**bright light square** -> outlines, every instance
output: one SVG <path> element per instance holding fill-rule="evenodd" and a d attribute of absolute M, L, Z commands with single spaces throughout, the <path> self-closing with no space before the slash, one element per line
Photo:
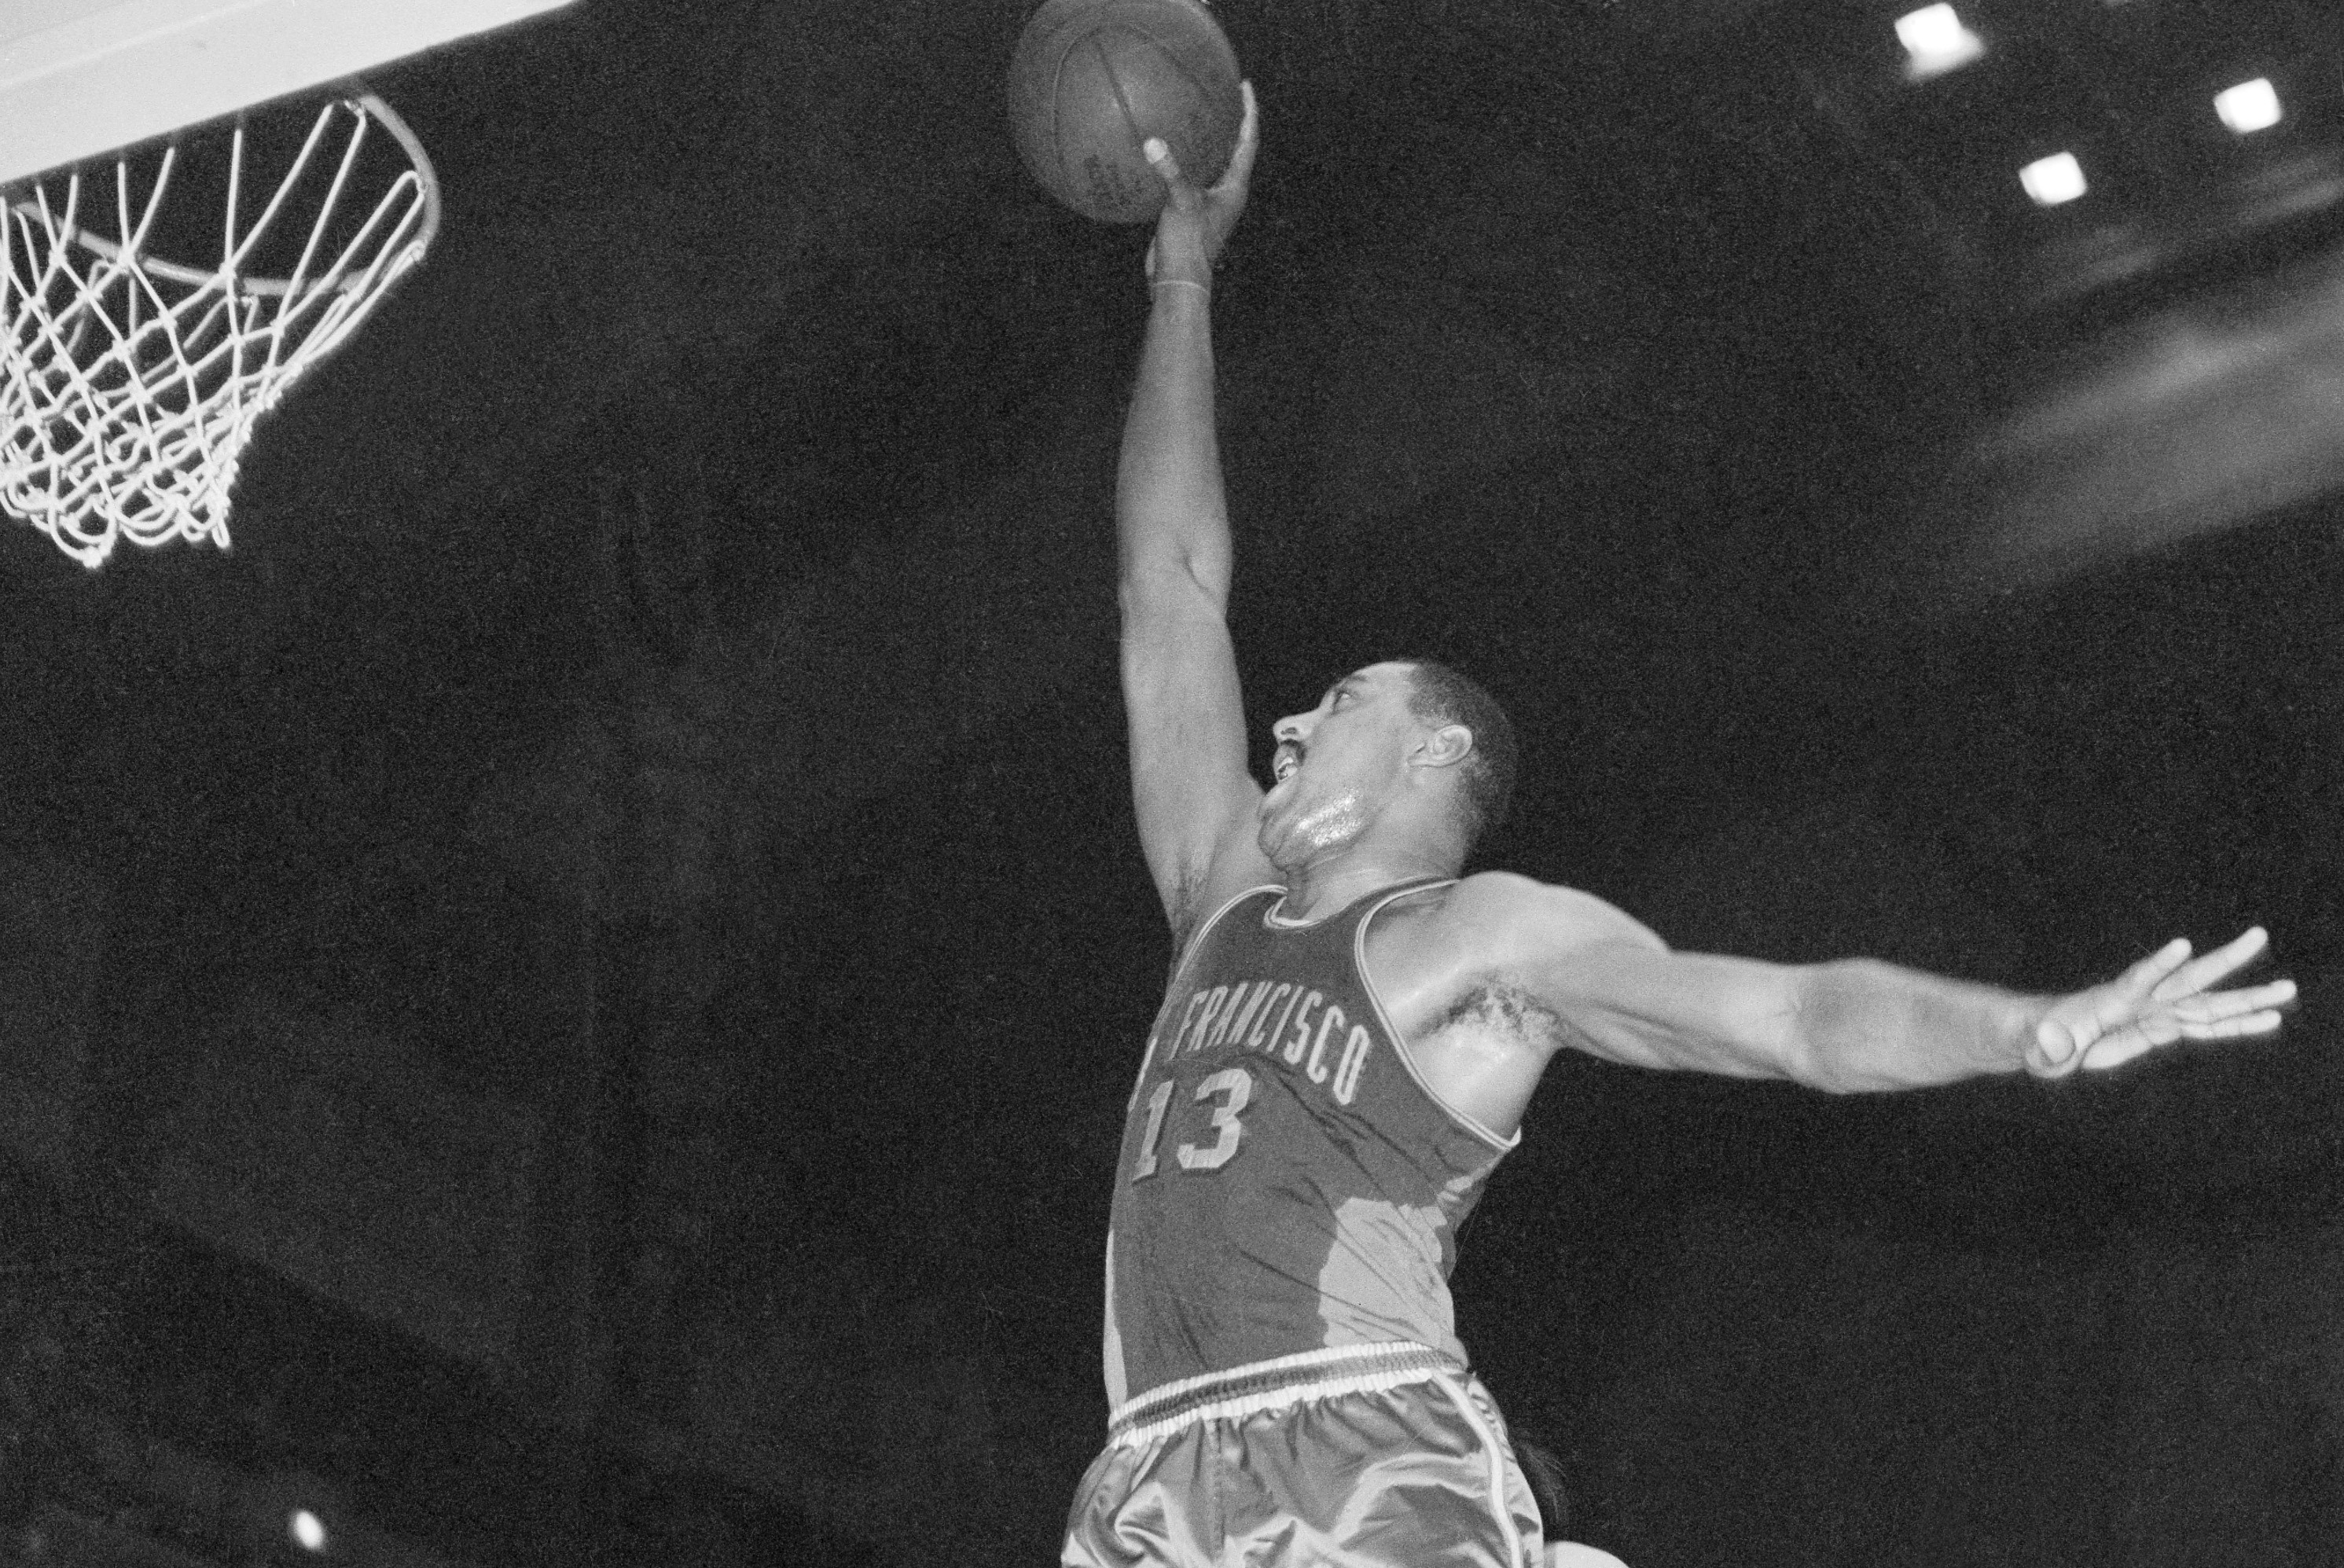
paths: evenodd
<path fill-rule="evenodd" d="M 1964 40 L 1972 36 L 1963 25 L 1951 4 L 1935 4 L 1901 16 L 1894 24 L 1896 35 L 1907 50 L 1916 55 L 1942 53 L 1961 46 Z"/>
<path fill-rule="evenodd" d="M 2282 110 L 2274 86 L 2265 78 L 2257 78 L 2232 86 L 2215 96 L 2215 108 L 2223 124 L 2235 133 L 2245 135 L 2267 128 L 2281 120 Z"/>
<path fill-rule="evenodd" d="M 1910 55 L 1908 72 L 1915 80 L 1941 75 L 1979 57 L 1984 52 L 1984 41 L 1965 26 L 1951 4 L 1935 4 L 1904 15 L 1894 23 L 1895 35 Z"/>
<path fill-rule="evenodd" d="M 2026 165 L 2018 172 L 2022 186 L 2029 197 L 2039 205 L 2047 207 L 2069 202 L 2085 195 L 2088 187 L 2083 170 L 2072 153 L 2063 151 Z"/>

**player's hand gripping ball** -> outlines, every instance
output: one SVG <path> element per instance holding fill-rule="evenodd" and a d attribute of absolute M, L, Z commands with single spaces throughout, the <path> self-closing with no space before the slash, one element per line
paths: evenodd
<path fill-rule="evenodd" d="M 1155 220 L 1166 199 L 1165 187 L 1141 149 L 1150 137 L 1163 139 L 1187 179 L 1207 187 L 1222 175 L 1237 145 L 1244 112 L 1238 63 L 1225 35 L 1201 0 L 1047 0 L 1029 20 L 1015 49 L 1007 82 L 1010 124 L 1022 158 L 1038 183 L 1072 209 L 1097 221 L 1135 224 Z"/>

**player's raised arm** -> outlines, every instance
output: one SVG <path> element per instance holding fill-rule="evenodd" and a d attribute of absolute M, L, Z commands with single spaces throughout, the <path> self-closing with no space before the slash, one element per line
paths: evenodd
<path fill-rule="evenodd" d="M 1242 703 L 1226 613 L 1232 568 L 1229 524 L 1216 436 L 1210 318 L 1212 265 L 1245 203 L 1256 142 L 1256 113 L 1248 85 L 1243 132 L 1227 174 L 1207 192 L 1187 184 L 1160 141 L 1147 149 L 1171 193 L 1147 258 L 1152 309 L 1121 451 L 1116 498 L 1122 663 L 1137 824 L 1150 870 L 1176 933 L 1184 937 L 1209 899 L 1244 884 L 1271 879 L 1252 838 L 1260 790 L 1248 772 Z"/>
<path fill-rule="evenodd" d="M 2185 1039 L 2213 1040 L 2263 1035 L 2277 1029 L 2296 989 L 2288 979 L 2230 989 L 2215 988 L 2261 954 L 2268 938 L 2259 927 L 2194 960 L 2186 940 L 2168 945 L 2108 983 L 2061 996 L 2030 996 L 1863 959 L 1793 966 L 1671 951 L 1632 921 L 1588 896 L 1513 877 L 1477 877 L 1469 908 L 1498 959 L 1492 974 L 1522 988 L 1558 1018 L 1560 1041 L 1632 1065 L 1790 1079 L 1833 1092 L 1907 1089 L 2024 1068 L 2042 1077 L 2117 1066 L 2147 1050 Z"/>

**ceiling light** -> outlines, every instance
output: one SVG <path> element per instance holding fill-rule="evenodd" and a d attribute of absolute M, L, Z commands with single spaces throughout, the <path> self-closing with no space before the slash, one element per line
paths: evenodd
<path fill-rule="evenodd" d="M 318 1553 L 324 1551 L 328 1543 L 328 1531 L 322 1520 L 309 1509 L 300 1508 L 293 1511 L 288 1519 L 288 1533 L 297 1543 L 308 1552 Z"/>
<path fill-rule="evenodd" d="M 2026 165 L 2019 172 L 2020 181 L 2027 195 L 2040 206 L 2051 207 L 2066 203 L 2083 196 L 2088 187 L 2080 165 L 2072 153 L 2063 151 Z"/>
<path fill-rule="evenodd" d="M 1979 57 L 1985 50 L 1982 40 L 1964 25 L 1954 7 L 1948 4 L 1933 4 L 1902 16 L 1894 24 L 1895 33 L 1909 55 L 1907 75 L 1918 81 L 1944 74 Z"/>
<path fill-rule="evenodd" d="M 2215 108 L 2224 126 L 2242 136 L 2267 128 L 2281 120 L 2282 111 L 2274 87 L 2267 79 L 2258 77 L 2232 86 L 2215 96 Z"/>

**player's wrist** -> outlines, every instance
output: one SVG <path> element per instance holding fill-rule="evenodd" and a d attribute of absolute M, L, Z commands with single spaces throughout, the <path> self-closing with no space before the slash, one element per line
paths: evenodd
<path fill-rule="evenodd" d="M 1187 277 L 1160 277 L 1151 278 L 1149 285 L 1152 315 L 1166 316 L 1174 320 L 1193 319 L 1201 322 L 1210 317 L 1212 292 L 1211 284 Z"/>

